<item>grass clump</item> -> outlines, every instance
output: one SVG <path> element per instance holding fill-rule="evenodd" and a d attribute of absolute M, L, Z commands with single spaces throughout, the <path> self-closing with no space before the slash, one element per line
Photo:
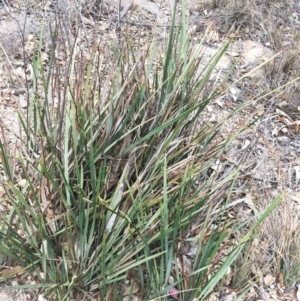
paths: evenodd
<path fill-rule="evenodd" d="M 201 99 L 202 92 L 207 85 L 217 63 L 228 47 L 226 43 L 199 76 L 197 72 L 200 60 L 191 50 L 183 18 L 181 26 L 176 30 L 173 22 L 165 52 L 160 53 L 156 39 L 151 40 L 143 53 L 136 51 L 128 37 L 119 46 L 117 60 L 111 59 L 109 74 L 104 74 L 104 58 L 95 45 L 91 50 L 89 61 L 85 58 L 75 41 L 69 60 L 62 65 L 57 56 L 57 37 L 60 33 L 59 26 L 53 38 L 49 68 L 45 71 L 41 59 L 43 33 L 41 33 L 40 43 L 32 62 L 33 80 L 26 117 L 19 115 L 24 136 L 23 147 L 18 159 L 22 167 L 21 185 L 4 143 L 0 143 L 7 180 L 4 184 L 12 208 L 2 222 L 0 251 L 14 264 L 24 268 L 23 274 L 31 273 L 39 284 L 23 286 L 45 288 L 50 298 L 62 300 L 78 299 L 83 300 L 122 300 L 133 295 L 142 300 L 158 299 L 167 300 L 174 287 L 181 300 L 204 300 L 218 284 L 247 241 L 251 240 L 256 226 L 263 220 L 278 201 L 274 202 L 240 241 L 233 243 L 232 238 L 240 227 L 224 218 L 238 170 L 226 176 L 219 169 L 210 169 L 222 153 L 230 139 L 220 142 L 216 138 L 222 122 L 212 128 L 201 121 L 201 115 L 209 102 L 222 92 L 217 86 L 208 97 Z M 185 246 L 194 243 L 193 259 L 188 258 Z"/>

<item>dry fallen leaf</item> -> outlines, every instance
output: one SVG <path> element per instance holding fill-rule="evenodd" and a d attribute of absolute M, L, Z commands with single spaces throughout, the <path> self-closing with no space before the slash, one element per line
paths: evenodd
<path fill-rule="evenodd" d="M 123 296 L 125 296 L 137 293 L 139 290 L 139 286 L 134 280 L 131 285 L 132 286 L 127 287 L 123 293 Z"/>
<path fill-rule="evenodd" d="M 26 269 L 20 266 L 16 266 L 10 269 L 5 269 L 0 272 L 1 277 L 8 277 L 14 275 L 21 275 L 25 273 Z"/>
<path fill-rule="evenodd" d="M 248 206 L 252 211 L 253 209 L 254 214 L 257 215 L 258 215 L 259 212 L 258 211 L 255 206 L 253 201 L 253 197 L 251 193 L 247 193 L 245 199 L 244 197 L 244 201 Z"/>
<path fill-rule="evenodd" d="M 2 186 L 0 186 L 0 197 L 3 197 L 6 193 L 5 188 Z"/>
<path fill-rule="evenodd" d="M 277 284 L 280 289 L 283 289 L 284 287 L 284 282 L 283 275 L 284 274 L 280 273 L 279 272 L 277 280 L 278 284 Z"/>
<path fill-rule="evenodd" d="M 98 26 L 98 30 L 102 31 L 106 30 L 109 26 L 110 25 L 106 22 L 102 23 L 102 24 Z"/>
<path fill-rule="evenodd" d="M 256 107 L 257 109 L 256 115 L 257 114 L 259 116 L 263 116 L 265 111 L 265 108 L 263 104 L 261 104 Z"/>
<path fill-rule="evenodd" d="M 192 270 L 192 265 L 191 261 L 187 256 L 183 255 L 181 258 L 177 258 L 177 260 L 178 266 L 180 270 L 183 274 L 187 276 L 188 274 L 189 276 Z M 182 264 L 183 262 L 183 266 L 182 268 Z"/>
<path fill-rule="evenodd" d="M 269 274 L 264 277 L 264 281 L 265 285 L 269 286 L 270 285 L 273 283 L 274 283 L 275 279 L 276 278 Z"/>
<path fill-rule="evenodd" d="M 86 25 L 94 26 L 95 23 L 93 23 L 95 22 L 83 16 L 81 16 L 81 18 L 82 22 Z"/>
<path fill-rule="evenodd" d="M 208 301 L 214 301 L 218 300 L 218 299 L 215 293 L 213 293 L 205 300 Z M 199 300 L 195 298 L 193 301 L 195 300 L 195 301 Z"/>

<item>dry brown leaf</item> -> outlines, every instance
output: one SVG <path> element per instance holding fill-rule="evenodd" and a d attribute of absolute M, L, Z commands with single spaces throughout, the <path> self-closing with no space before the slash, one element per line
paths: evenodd
<path fill-rule="evenodd" d="M 26 51 L 32 51 L 35 47 L 37 43 L 36 37 L 32 34 L 31 34 L 29 35 L 28 35 L 26 43 L 24 48 L 25 48 Z"/>
<path fill-rule="evenodd" d="M 255 206 L 253 202 L 253 195 L 252 197 L 251 193 L 247 193 L 245 199 L 244 197 L 244 201 L 253 212 L 256 215 L 258 215 L 258 211 Z"/>
<path fill-rule="evenodd" d="M 215 293 L 213 293 L 205 300 L 208 301 L 214 301 L 218 300 L 217 295 L 216 297 Z M 195 300 L 199 300 L 195 298 L 193 301 Z"/>
<path fill-rule="evenodd" d="M 262 104 L 258 106 L 257 105 L 257 110 L 256 114 L 259 116 L 263 116 L 265 111 L 264 105 Z"/>
<path fill-rule="evenodd" d="M 208 42 L 212 43 L 213 42 L 219 42 L 219 36 L 218 31 L 214 30 L 210 30 L 208 34 L 207 33 L 207 38 Z"/>
<path fill-rule="evenodd" d="M 278 117 L 278 120 L 284 123 L 288 126 L 291 126 L 292 125 L 292 121 L 289 119 L 285 117 Z"/>
<path fill-rule="evenodd" d="M 284 288 L 284 283 L 283 274 L 281 273 L 279 273 L 277 278 L 278 286 L 281 290 L 282 289 Z"/>
<path fill-rule="evenodd" d="M 124 292 L 123 291 L 123 296 L 127 296 L 128 295 L 137 293 L 139 290 L 140 289 L 138 284 L 134 281 L 133 281 L 132 285 L 126 288 Z"/>
<path fill-rule="evenodd" d="M 285 101 L 283 101 L 277 104 L 279 105 L 276 106 L 280 107 L 284 107 L 289 105 L 289 103 L 288 102 L 284 100 Z"/>
<path fill-rule="evenodd" d="M 269 274 L 264 277 L 264 281 L 265 285 L 269 286 L 270 285 L 273 283 L 274 283 L 275 279 L 275 277 Z"/>
<path fill-rule="evenodd" d="M 81 18 L 82 22 L 86 25 L 94 26 L 95 24 L 95 22 L 83 16 L 81 16 Z"/>
<path fill-rule="evenodd" d="M 16 266 L 10 269 L 5 269 L 0 272 L 1 277 L 8 277 L 14 275 L 23 275 L 25 273 L 26 269 L 20 266 Z"/>
<path fill-rule="evenodd" d="M 0 186 L 0 198 L 2 198 L 6 193 L 6 192 L 3 186 Z"/>
<path fill-rule="evenodd" d="M 296 120 L 298 121 L 294 121 L 292 124 L 291 129 L 296 133 L 300 133 L 300 120 Z"/>
<path fill-rule="evenodd" d="M 187 256 L 183 255 L 183 256 L 179 258 L 177 256 L 177 261 L 179 269 L 185 276 L 191 275 L 190 274 L 192 270 L 192 264 L 190 260 L 189 260 Z M 183 263 L 183 268 L 182 266 Z"/>
<path fill-rule="evenodd" d="M 46 216 L 46 219 L 52 231 L 54 232 L 56 231 L 56 227 L 54 221 L 55 215 L 52 204 L 48 201 L 48 197 L 46 196 L 50 193 L 47 193 L 48 188 L 44 185 L 42 185 L 40 189 L 42 203 L 42 207 Z"/>
<path fill-rule="evenodd" d="M 98 30 L 102 31 L 106 30 L 109 26 L 107 22 L 102 23 L 99 27 L 98 25 Z"/>

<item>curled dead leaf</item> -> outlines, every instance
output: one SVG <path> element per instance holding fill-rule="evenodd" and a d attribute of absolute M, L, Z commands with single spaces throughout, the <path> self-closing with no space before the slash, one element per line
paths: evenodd
<path fill-rule="evenodd" d="M 134 280 L 131 285 L 132 286 L 127 287 L 123 293 L 123 296 L 131 295 L 137 293 L 139 290 L 139 286 Z"/>

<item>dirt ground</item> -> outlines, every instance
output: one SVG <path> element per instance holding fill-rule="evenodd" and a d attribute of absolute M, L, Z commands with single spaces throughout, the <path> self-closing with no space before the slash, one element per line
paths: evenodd
<path fill-rule="evenodd" d="M 232 39 L 232 44 L 218 65 L 211 79 L 217 81 L 219 76 L 229 70 L 233 62 L 238 62 L 235 70 L 229 79 L 227 93 L 207 106 L 206 120 L 213 124 L 225 117 L 238 105 L 249 99 L 254 101 L 239 115 L 228 122 L 221 132 L 224 137 L 233 132 L 247 119 L 255 118 L 259 119 L 252 127 L 244 131 L 227 151 L 221 163 L 225 170 L 238 165 L 241 160 L 247 158 L 245 166 L 242 171 L 247 181 L 241 181 L 238 185 L 236 193 L 238 204 L 234 210 L 235 217 L 242 220 L 251 213 L 255 213 L 266 208 L 275 197 L 283 194 L 283 201 L 264 225 L 258 238 L 252 260 L 254 274 L 261 274 L 261 296 L 257 296 L 257 291 L 251 291 L 251 297 L 266 300 L 287 300 L 300 301 L 296 293 L 296 283 L 284 284 L 278 278 L 280 268 L 277 257 L 269 254 L 283 252 L 287 258 L 294 248 L 300 245 L 300 153 L 300 119 L 299 76 L 300 7 L 298 2 L 288 1 L 264 1 L 246 0 L 238 2 L 231 0 L 218 1 L 208 0 L 192 0 L 188 3 L 187 12 L 190 37 L 196 48 L 204 31 L 208 30 L 205 53 L 199 54 L 203 56 L 203 66 L 212 57 L 227 38 Z M 30 57 L 38 39 L 41 21 L 45 17 L 48 25 L 54 18 L 55 11 L 50 1 L 32 2 L 27 6 L 18 0 L 0 1 L 0 121 L 5 132 L 6 140 L 12 150 L 18 145 L 19 126 L 17 120 L 16 108 L 26 112 L 26 82 L 30 80 L 29 59 L 23 56 L 24 52 Z M 135 0 L 130 6 L 131 1 L 122 0 L 122 11 L 118 12 L 118 1 L 104 1 L 96 12 L 82 4 L 82 25 L 85 31 L 85 47 L 89 47 L 93 30 L 95 26 L 101 34 L 101 38 L 109 41 L 115 37 L 118 24 L 118 14 L 128 21 L 122 25 L 143 36 L 153 30 L 158 16 L 159 22 L 156 32 L 163 40 L 167 35 L 166 25 L 170 21 L 173 4 L 172 0 L 158 1 Z M 1 291 L 0 300 L 45 300 L 43 296 L 17 291 Z M 269 60 L 270 62 L 261 68 L 249 73 L 254 68 Z M 66 0 L 61 2 L 61 11 L 68 4 Z M 243 78 L 238 82 L 234 82 L 239 78 Z M 220 298 L 216 294 L 215 301 Z"/>

